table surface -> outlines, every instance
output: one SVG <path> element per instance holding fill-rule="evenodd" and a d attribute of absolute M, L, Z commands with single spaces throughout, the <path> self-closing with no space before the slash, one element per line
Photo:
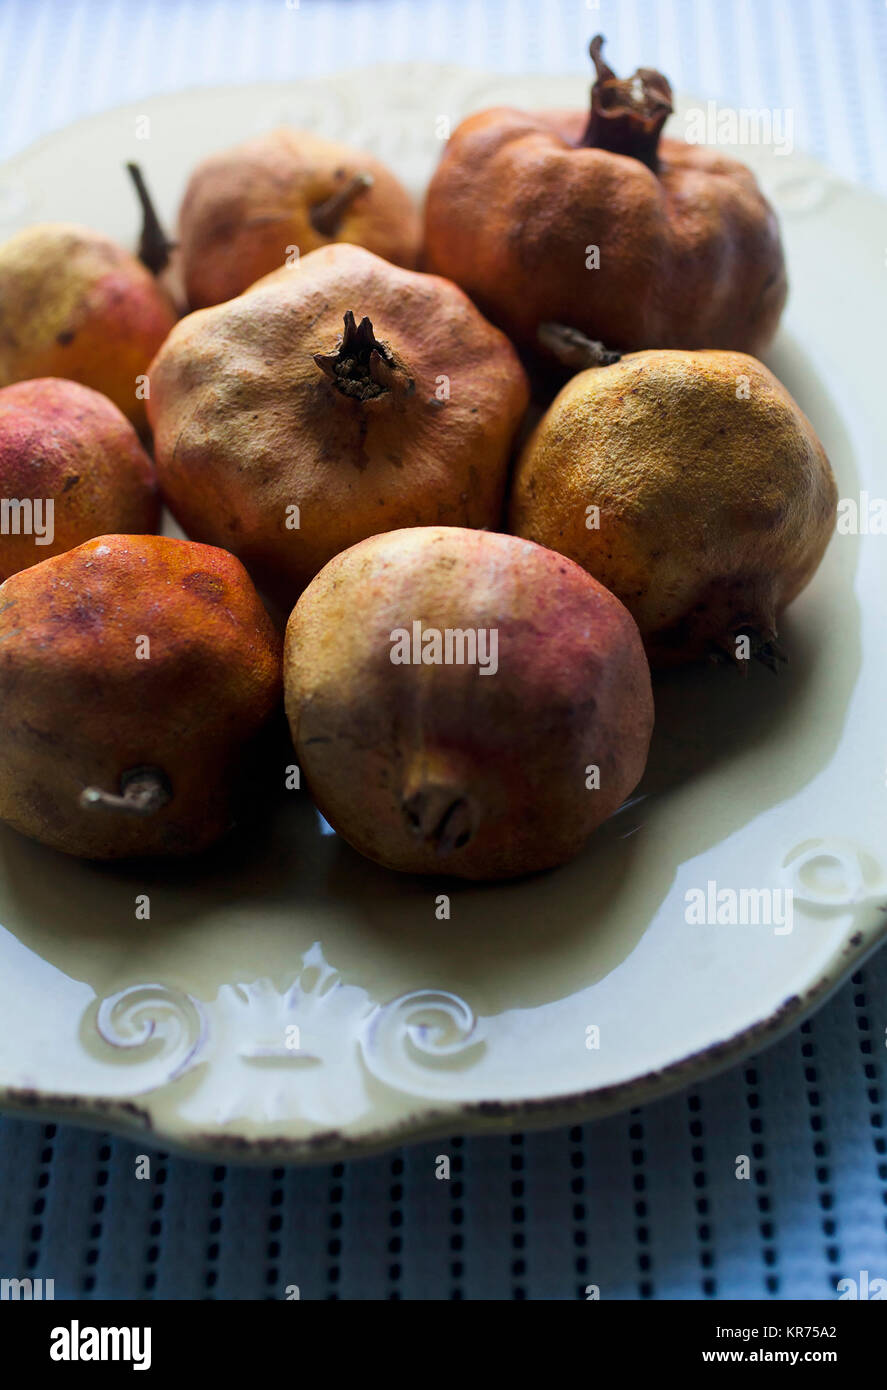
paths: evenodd
<path fill-rule="evenodd" d="M 0 1275 L 54 1278 L 56 1297 L 280 1298 L 295 1284 L 303 1298 L 575 1299 L 595 1285 L 603 1298 L 834 1298 L 839 1279 L 887 1277 L 887 1139 L 884 1128 L 887 951 L 881 951 L 813 1018 L 766 1053 L 692 1090 L 605 1121 L 539 1134 L 437 1141 L 354 1163 L 303 1169 L 221 1168 L 66 1126 L 0 1118 Z M 727 105 L 793 112 L 795 143 L 848 177 L 887 191 L 887 5 L 877 0 L 460 0 L 0 0 L 0 159 L 79 116 L 182 86 L 290 78 L 383 60 L 453 61 L 512 72 L 580 70 L 589 33 L 603 30 L 617 71 L 653 64 L 669 74 L 675 87 Z M 434 1176 L 441 1153 L 452 1159 L 449 1181 Z"/>

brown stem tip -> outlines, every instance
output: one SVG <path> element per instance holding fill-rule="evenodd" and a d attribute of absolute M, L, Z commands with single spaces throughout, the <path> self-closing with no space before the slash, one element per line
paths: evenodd
<path fill-rule="evenodd" d="M 590 52 L 597 76 L 591 92 L 591 108 L 588 122 L 580 144 L 584 147 L 601 149 L 633 157 L 655 170 L 659 138 L 665 122 L 673 110 L 671 86 L 664 75 L 653 69 L 640 68 L 629 78 L 619 79 L 602 58 L 603 36 L 598 35 L 591 41 Z"/>
<path fill-rule="evenodd" d="M 376 398 L 395 388 L 404 388 L 410 393 L 414 388 L 414 383 L 400 367 L 388 346 L 376 338 L 371 320 L 366 316 L 358 323 L 352 310 L 344 314 L 344 331 L 337 349 L 333 354 L 314 354 L 314 362 L 342 394 L 361 401 Z"/>
<path fill-rule="evenodd" d="M 342 188 L 320 204 L 314 206 L 310 212 L 310 219 L 315 229 L 323 236 L 334 238 L 343 219 L 358 196 L 373 186 L 374 179 L 372 175 L 366 172 L 358 172 Z"/>
<path fill-rule="evenodd" d="M 618 352 L 607 348 L 602 342 L 590 339 L 580 331 L 570 326 L 546 321 L 538 326 L 537 339 L 541 346 L 558 359 L 561 364 L 575 371 L 591 368 L 611 365 L 619 361 L 622 355 Z"/>
<path fill-rule="evenodd" d="M 138 256 L 144 266 L 154 275 L 160 274 L 169 265 L 170 253 L 176 244 L 167 238 L 156 212 L 152 199 L 139 166 L 134 163 L 127 163 L 126 167 L 135 188 L 143 213 L 143 224 L 138 247 Z"/>
<path fill-rule="evenodd" d="M 124 812 L 140 816 L 153 815 L 172 799 L 172 789 L 168 778 L 162 770 L 154 767 L 137 767 L 123 773 L 120 779 L 120 793 L 111 793 L 97 787 L 87 787 L 80 794 L 80 805 L 85 808 L 99 808 Z"/>
<path fill-rule="evenodd" d="M 410 828 L 417 837 L 432 846 L 439 856 L 444 857 L 466 846 L 475 832 L 477 819 L 470 799 L 450 786 L 432 782 L 419 788 L 403 804 L 404 815 Z"/>

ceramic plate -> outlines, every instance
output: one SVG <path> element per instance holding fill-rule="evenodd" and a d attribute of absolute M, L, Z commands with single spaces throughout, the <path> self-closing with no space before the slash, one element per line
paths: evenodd
<path fill-rule="evenodd" d="M 6 831 L 0 833 L 0 1096 L 3 1105 L 151 1135 L 155 1143 L 233 1157 L 305 1160 L 369 1151 L 403 1139 L 577 1120 L 637 1103 L 704 1076 L 774 1039 L 826 996 L 883 935 L 887 900 L 887 738 L 884 727 L 887 537 L 877 534 L 886 410 L 882 321 L 867 309 L 884 288 L 887 205 L 803 159 L 749 145 L 733 152 L 753 164 L 782 218 L 792 285 L 788 313 L 768 362 L 810 415 L 835 465 L 841 498 L 856 503 L 858 524 L 835 537 L 816 579 L 785 618 L 781 638 L 791 662 L 777 678 L 762 667 L 743 679 L 726 668 L 686 672 L 656 682 L 657 726 L 648 772 L 637 793 L 570 866 L 529 880 L 491 888 L 397 877 L 361 859 L 320 821 L 304 793 L 292 793 L 271 825 L 191 865 L 137 872 L 72 861 Z M 189 169 L 204 154 L 284 121 L 376 151 L 419 193 L 439 153 L 442 126 L 483 105 L 584 106 L 588 77 L 507 78 L 452 68 L 393 66 L 372 71 L 370 87 L 346 74 L 293 84 L 192 91 L 100 115 L 52 136 L 0 169 L 0 234 L 46 218 L 83 221 L 133 245 L 138 225 L 123 162 L 140 160 L 170 224 Z M 435 915 L 440 893 L 450 895 L 450 920 Z M 137 916 L 137 897 L 148 894 L 151 919 Z M 696 923 L 687 895 L 710 921 Z"/>

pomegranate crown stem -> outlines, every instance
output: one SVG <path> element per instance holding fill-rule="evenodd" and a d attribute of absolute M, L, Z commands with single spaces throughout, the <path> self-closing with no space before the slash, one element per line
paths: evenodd
<path fill-rule="evenodd" d="M 404 371 L 387 344 L 376 338 L 371 320 L 366 315 L 358 321 L 351 309 L 344 314 L 344 330 L 337 348 L 333 353 L 314 354 L 314 362 L 341 394 L 360 401 L 375 399 L 394 389 L 404 388 L 409 394 L 415 385 Z"/>
<path fill-rule="evenodd" d="M 166 269 L 170 260 L 170 253 L 176 244 L 169 240 L 158 217 L 150 194 L 139 165 L 130 162 L 125 166 L 133 184 L 142 209 L 143 221 L 138 247 L 138 258 L 149 271 L 156 276 Z"/>
<path fill-rule="evenodd" d="M 605 38 L 598 34 L 591 42 L 590 52 L 597 77 L 592 87 L 589 119 L 580 143 L 581 147 L 601 149 L 635 158 L 653 170 L 657 168 L 659 139 L 666 120 L 673 110 L 673 96 L 671 86 L 665 76 L 654 69 L 640 68 L 631 77 L 619 79 L 601 56 Z"/>
<path fill-rule="evenodd" d="M 169 779 L 162 769 L 154 767 L 136 767 L 128 770 L 121 775 L 119 792 L 110 792 L 98 786 L 88 786 L 80 793 L 80 806 L 85 809 L 100 809 L 120 811 L 137 816 L 145 817 L 155 814 L 172 799 L 173 792 Z"/>
<path fill-rule="evenodd" d="M 339 189 L 321 203 L 314 206 L 310 212 L 310 219 L 316 231 L 329 238 L 335 238 L 341 223 L 357 198 L 373 186 L 374 180 L 373 175 L 368 172 L 360 171 L 355 174 Z"/>

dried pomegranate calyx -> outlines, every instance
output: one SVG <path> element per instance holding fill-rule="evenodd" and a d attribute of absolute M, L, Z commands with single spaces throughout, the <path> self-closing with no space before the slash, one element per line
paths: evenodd
<path fill-rule="evenodd" d="M 598 340 L 593 340 L 572 326 L 554 322 L 542 322 L 537 329 L 537 341 L 564 366 L 576 371 L 597 367 L 612 365 L 621 360 L 622 353 L 611 349 Z"/>
<path fill-rule="evenodd" d="M 176 243 L 168 239 L 157 214 L 139 165 L 129 161 L 126 166 L 141 206 L 143 217 L 143 223 L 138 246 L 138 258 L 149 271 L 156 276 L 166 269 L 169 263 L 171 250 L 175 249 Z"/>
<path fill-rule="evenodd" d="M 344 331 L 337 350 L 330 354 L 314 354 L 314 361 L 341 393 L 354 399 L 365 400 L 376 398 L 395 388 L 413 389 L 414 383 L 402 369 L 388 346 L 376 338 L 371 320 L 365 315 L 358 324 L 353 311 L 349 310 L 344 314 Z"/>
<path fill-rule="evenodd" d="M 80 804 L 85 808 L 98 808 L 121 811 L 140 816 L 152 815 L 172 799 L 172 788 L 168 777 L 162 769 L 154 767 L 135 767 L 124 772 L 120 779 L 120 793 L 112 793 L 95 786 L 85 787 L 80 796 Z"/>
<path fill-rule="evenodd" d="M 324 236 L 335 238 L 342 220 L 358 196 L 373 186 L 374 180 L 372 174 L 365 172 L 358 172 L 340 189 L 325 200 L 311 209 L 310 219 L 316 231 Z"/>
<path fill-rule="evenodd" d="M 590 116 L 580 145 L 587 148 L 596 148 L 633 157 L 655 170 L 658 162 L 658 144 L 662 129 L 673 108 L 671 86 L 666 77 L 655 69 L 640 68 L 630 77 L 620 80 L 601 57 L 604 40 L 600 34 L 591 41 L 590 52 L 596 73 L 596 79 L 592 88 Z"/>

